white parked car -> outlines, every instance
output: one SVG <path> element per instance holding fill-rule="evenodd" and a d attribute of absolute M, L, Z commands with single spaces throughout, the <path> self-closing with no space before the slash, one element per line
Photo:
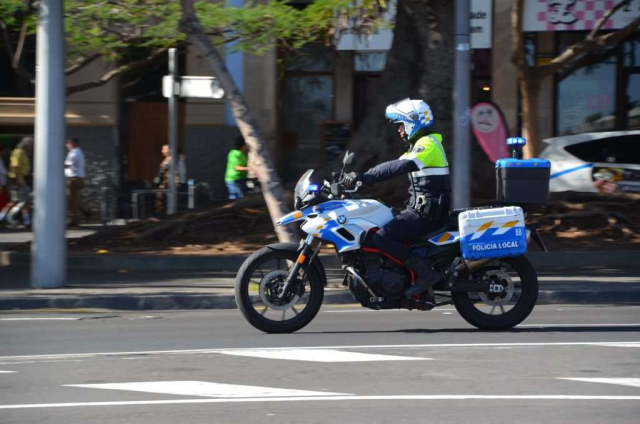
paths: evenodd
<path fill-rule="evenodd" d="M 550 191 L 555 192 L 567 191 L 588 192 L 623 193 L 640 193 L 640 131 L 599 132 L 557 137 L 543 140 L 548 146 L 541 152 L 540 157 L 551 161 Z"/>

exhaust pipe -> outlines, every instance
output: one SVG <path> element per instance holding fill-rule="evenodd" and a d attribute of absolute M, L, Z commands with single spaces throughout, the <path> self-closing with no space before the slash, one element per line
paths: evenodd
<path fill-rule="evenodd" d="M 370 296 L 370 301 L 373 302 L 380 302 L 384 300 L 383 298 L 378 298 L 376 295 L 367 284 L 364 280 L 357 272 L 352 266 L 347 266 L 342 268 L 346 270 L 346 271 L 350 273 L 360 284 L 362 284 L 365 289 L 369 292 Z"/>

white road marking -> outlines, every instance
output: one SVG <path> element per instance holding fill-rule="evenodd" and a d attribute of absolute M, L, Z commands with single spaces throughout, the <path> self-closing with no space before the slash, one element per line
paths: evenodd
<path fill-rule="evenodd" d="M 47 320 L 54 321 L 80 320 L 82 318 L 76 317 L 18 317 L 14 318 L 0 318 L 0 321 L 43 321 Z"/>
<path fill-rule="evenodd" d="M 531 400 L 536 401 L 543 400 L 550 401 L 557 400 L 564 401 L 568 400 L 583 401 L 605 400 L 616 401 L 640 401 L 640 396 L 557 395 L 405 395 L 397 396 L 343 396 L 299 397 L 243 398 L 201 399 L 187 399 L 165 400 L 95 402 L 31 404 L 0 405 L 0 409 L 23 409 L 46 408 L 82 407 L 99 406 L 127 406 L 150 405 L 183 404 L 231 403 L 266 402 L 286 402 L 309 401 L 325 402 L 332 401 L 381 401 L 388 400 L 392 401 L 413 400 L 461 400 L 465 401 L 474 400 L 490 401 L 495 400 L 501 401 L 506 400 Z"/>
<path fill-rule="evenodd" d="M 400 361 L 423 360 L 431 360 L 431 358 L 413 357 L 374 354 L 355 352 L 348 352 L 330 349 L 280 349 L 276 350 L 266 349 L 248 349 L 246 350 L 235 350 L 219 351 L 218 353 L 229 355 L 270 359 L 292 360 L 330 363 L 337 362 L 360 362 L 383 361 Z"/>
<path fill-rule="evenodd" d="M 610 347 L 631 347 L 640 348 L 640 343 L 628 342 L 614 342 L 610 343 L 606 343 L 605 346 Z"/>
<path fill-rule="evenodd" d="M 471 343 L 449 344 L 408 344 L 386 345 L 364 345 L 330 346 L 286 347 L 260 348 L 258 350 L 273 350 L 296 349 L 310 350 L 321 349 L 338 349 L 342 350 L 357 349 L 396 349 L 401 348 L 405 349 L 446 348 L 490 348 L 513 347 L 569 347 L 582 346 L 605 347 L 640 347 L 640 341 L 621 341 L 617 342 L 536 342 L 514 343 Z M 218 353 L 222 351 L 250 350 L 246 348 L 219 348 L 215 349 L 162 350 L 156 351 L 132 351 L 55 354 L 0 356 L 0 361 L 12 360 L 61 359 L 94 358 L 98 357 L 156 355 L 206 354 L 211 353 Z"/>
<path fill-rule="evenodd" d="M 585 382 L 596 383 L 600 383 L 620 385 L 635 387 L 640 387 L 640 378 L 558 378 L 564 380 L 571 380 Z"/>
<path fill-rule="evenodd" d="M 68 387 L 92 388 L 96 389 L 119 390 L 166 394 L 226 398 L 282 397 L 333 396 L 349 396 L 345 393 L 325 392 L 283 389 L 277 388 L 217 383 L 200 381 L 159 381 L 155 382 L 138 382 L 120 383 L 64 385 Z"/>
<path fill-rule="evenodd" d="M 602 276 L 591 276 L 587 277 L 581 276 L 538 276 L 538 279 L 540 282 L 545 281 L 562 281 L 591 282 L 611 282 L 612 277 Z M 618 278 L 626 283 L 640 282 L 640 277 L 632 276 L 620 276 Z"/>
<path fill-rule="evenodd" d="M 6 371 L 0 370 L 0 374 L 5 373 L 15 373 L 18 371 Z"/>

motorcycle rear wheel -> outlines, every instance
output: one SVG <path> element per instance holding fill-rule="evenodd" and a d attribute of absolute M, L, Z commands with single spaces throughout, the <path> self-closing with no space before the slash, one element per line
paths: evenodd
<path fill-rule="evenodd" d="M 302 280 L 296 287 L 292 287 L 282 300 L 277 297 L 278 291 L 298 257 L 297 251 L 275 250 L 265 247 L 252 254 L 243 264 L 237 274 L 235 286 L 235 295 L 237 306 L 247 321 L 256 328 L 267 333 L 290 333 L 300 330 L 311 322 L 318 312 L 323 302 L 324 290 L 324 280 L 315 267 L 306 267 L 301 270 Z"/>
<path fill-rule="evenodd" d="M 538 295 L 538 280 L 534 267 L 524 255 L 510 258 L 501 258 L 491 263 L 487 267 L 474 272 L 487 275 L 497 284 L 502 284 L 506 290 L 503 294 L 497 295 L 476 293 L 456 292 L 452 293 L 452 299 L 455 307 L 461 316 L 472 325 L 483 330 L 507 330 L 516 326 L 526 319 L 532 311 L 536 303 Z M 502 312 L 494 315 L 495 310 Z"/>

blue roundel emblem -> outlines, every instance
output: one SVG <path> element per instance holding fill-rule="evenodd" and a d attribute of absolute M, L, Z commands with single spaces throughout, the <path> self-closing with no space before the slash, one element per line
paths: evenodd
<path fill-rule="evenodd" d="M 342 215 L 340 215 L 337 217 L 337 221 L 340 225 L 344 225 L 347 221 L 347 220 L 346 216 Z"/>

